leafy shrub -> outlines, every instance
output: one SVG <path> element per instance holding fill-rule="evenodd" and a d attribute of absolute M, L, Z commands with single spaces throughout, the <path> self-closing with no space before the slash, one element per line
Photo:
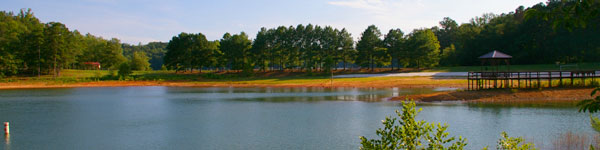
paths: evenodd
<path fill-rule="evenodd" d="M 518 138 L 510 137 L 508 136 L 506 132 L 502 132 L 501 135 L 502 137 L 503 138 L 498 141 L 497 149 L 500 150 L 534 150 L 536 149 L 534 144 L 530 143 L 521 144 L 524 141 L 522 137 L 516 137 Z"/>
<path fill-rule="evenodd" d="M 459 136 L 458 139 L 454 137 L 448 137 L 449 133 L 445 132 L 449 125 L 436 123 L 429 123 L 425 121 L 415 121 L 416 115 L 423 109 L 416 110 L 416 105 L 413 101 L 407 102 L 409 103 L 402 102 L 402 112 L 396 110 L 396 114 L 400 119 L 387 117 L 382 122 L 385 128 L 376 130 L 376 133 L 381 139 L 368 139 L 360 135 L 361 145 L 360 149 L 375 150 L 396 150 L 400 149 L 415 150 L 462 150 L 467 144 L 467 140 Z M 535 150 L 534 144 L 530 143 L 522 144 L 523 140 L 521 137 L 516 138 L 510 137 L 504 132 L 502 132 L 502 138 L 498 142 L 497 149 L 504 150 Z M 487 146 L 482 149 L 487 150 Z"/>
<path fill-rule="evenodd" d="M 467 145 L 466 140 L 460 137 L 455 141 L 455 137 L 448 137 L 448 133 L 446 131 L 448 125 L 444 125 L 432 123 L 428 123 L 425 121 L 416 121 L 415 118 L 422 109 L 416 110 L 416 104 L 412 101 L 407 103 L 402 102 L 403 107 L 401 112 L 396 110 L 396 114 L 402 119 L 397 121 L 397 118 L 392 118 L 388 117 L 382 122 L 385 127 L 376 131 L 376 134 L 381 138 L 376 140 L 374 139 L 369 140 L 362 136 L 360 137 L 361 141 L 361 145 L 360 149 L 391 149 L 389 150 L 401 149 L 462 149 Z M 450 144 L 449 148 L 444 146 Z"/>
<path fill-rule="evenodd" d="M 126 77 L 130 75 L 132 73 L 133 73 L 129 64 L 127 63 L 122 63 L 119 67 L 118 75 L 121 77 Z"/>

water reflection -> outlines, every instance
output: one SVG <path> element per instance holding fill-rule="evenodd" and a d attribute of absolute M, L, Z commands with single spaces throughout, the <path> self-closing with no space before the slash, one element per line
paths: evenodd
<path fill-rule="evenodd" d="M 376 129 L 381 127 L 381 120 L 388 116 L 395 116 L 394 111 L 401 108 L 399 102 L 386 101 L 386 97 L 398 96 L 405 94 L 424 93 L 447 89 L 358 88 L 322 88 L 316 87 L 298 88 L 205 88 L 166 87 L 112 87 L 108 88 L 82 88 L 47 90 L 16 90 L 0 91 L 0 120 L 7 120 L 19 125 L 14 131 L 19 133 L 0 143 L 0 147 L 16 149 L 219 149 L 357 149 L 360 142 L 358 136 L 374 137 Z M 487 144 L 493 146 L 502 131 L 507 131 L 510 135 L 536 138 L 539 141 L 553 141 L 552 137 L 567 130 L 579 133 L 595 133 L 589 127 L 589 116 L 577 112 L 575 107 L 556 108 L 552 107 L 504 107 L 456 102 L 445 102 L 441 103 L 422 103 L 417 106 L 424 109 L 417 118 L 433 122 L 448 123 L 451 136 L 460 135 L 469 139 L 468 149 L 479 149 Z"/>
<path fill-rule="evenodd" d="M 191 100 L 206 100 L 223 99 L 237 101 L 254 101 L 277 102 L 303 101 L 307 102 L 322 101 L 385 101 L 392 97 L 401 95 L 429 93 L 442 90 L 455 90 L 453 89 L 427 89 L 429 88 L 415 89 L 387 88 L 348 88 L 344 87 L 340 88 L 304 87 L 274 88 L 269 87 L 261 88 L 185 88 L 172 87 L 165 90 L 170 95 L 169 99 L 178 100 L 184 100 L 188 102 Z"/>
<path fill-rule="evenodd" d="M 5 148 L 3 149 L 7 150 L 10 150 L 10 134 L 5 134 Z"/>

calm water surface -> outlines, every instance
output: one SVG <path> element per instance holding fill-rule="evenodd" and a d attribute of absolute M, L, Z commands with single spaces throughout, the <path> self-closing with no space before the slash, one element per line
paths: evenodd
<path fill-rule="evenodd" d="M 411 93 L 426 93 L 441 89 L 417 89 L 337 88 L 333 90 L 325 88 L 205 88 L 171 87 L 111 87 L 105 88 L 28 89 L 24 90 L 0 90 L 0 122 L 11 121 L 11 135 L 3 138 L 0 148 L 11 149 L 217 149 L 358 149 L 360 135 L 375 138 L 375 129 L 382 127 L 381 122 L 386 116 L 395 115 L 393 110 L 400 109 L 399 103 L 386 101 L 387 97 Z M 569 131 L 580 134 L 593 134 L 587 114 L 578 113 L 575 107 L 497 107 L 475 106 L 459 103 L 439 103 L 420 105 L 423 110 L 417 118 L 437 122 L 448 123 L 450 135 L 461 135 L 468 139 L 468 149 L 479 149 L 487 144 L 493 149 L 501 131 L 506 131 L 512 136 L 522 136 L 542 148 L 550 146 L 555 138 L 561 134 Z"/>

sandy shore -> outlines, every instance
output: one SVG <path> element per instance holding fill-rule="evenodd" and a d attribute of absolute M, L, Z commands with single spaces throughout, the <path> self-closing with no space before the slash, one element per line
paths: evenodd
<path fill-rule="evenodd" d="M 427 102 L 438 101 L 459 101 L 482 102 L 520 102 L 529 101 L 562 102 L 570 102 L 593 98 L 589 95 L 594 88 L 589 88 L 563 89 L 557 88 L 555 89 L 545 89 L 541 90 L 535 89 L 519 90 L 515 91 L 507 90 L 496 90 L 474 91 L 450 91 L 425 94 L 402 96 L 392 98 L 392 100 L 401 100 L 410 99 Z"/>
<path fill-rule="evenodd" d="M 203 82 L 189 81 L 106 81 L 90 82 L 68 83 L 36 82 L 12 82 L 0 83 L 0 89 L 12 89 L 35 88 L 65 88 L 88 87 L 113 87 L 136 86 L 170 86 L 193 87 L 330 87 L 333 85 L 327 80 L 323 82 L 315 82 L 283 83 L 272 82 L 260 83 L 254 82 L 232 81 Z M 466 84 L 461 83 L 462 79 L 441 79 L 426 77 L 414 77 L 410 78 L 383 78 L 382 80 L 364 81 L 357 81 L 345 79 L 342 81 L 338 81 L 334 80 L 333 87 L 369 87 L 384 88 L 388 87 L 411 88 L 429 88 L 442 87 L 465 88 Z"/>

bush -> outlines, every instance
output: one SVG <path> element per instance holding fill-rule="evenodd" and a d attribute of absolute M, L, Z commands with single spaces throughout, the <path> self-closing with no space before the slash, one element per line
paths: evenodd
<path fill-rule="evenodd" d="M 133 73 L 129 64 L 127 63 L 122 63 L 121 65 L 120 63 L 118 74 L 121 77 L 126 77 L 130 75 L 132 73 Z"/>
<path fill-rule="evenodd" d="M 448 138 L 449 133 L 445 132 L 448 126 L 444 124 L 444 125 L 432 123 L 428 123 L 425 121 L 415 121 L 415 118 L 422 109 L 416 110 L 416 104 L 412 101 L 407 103 L 402 102 L 403 107 L 401 112 L 396 109 L 396 114 L 402 119 L 397 121 L 397 118 L 386 117 L 383 121 L 384 129 L 379 129 L 375 132 L 381 138 L 377 140 L 373 139 L 369 140 L 362 136 L 360 137 L 361 141 L 361 145 L 360 149 L 391 149 L 389 150 L 402 149 L 462 149 L 467 145 L 466 140 L 461 137 L 460 136 L 456 142 L 452 143 L 456 138 L 452 137 Z M 450 146 L 446 148 L 445 145 L 447 145 L 450 144 Z M 423 141 L 430 141 L 426 143 Z M 424 144 L 427 144 L 425 148 Z"/>
<path fill-rule="evenodd" d="M 530 143 L 521 144 L 524 140 L 520 137 L 516 138 L 512 137 L 509 137 L 506 132 L 502 132 L 501 135 L 502 137 L 503 138 L 498 141 L 497 149 L 500 150 L 527 150 L 536 149 L 534 144 Z M 488 148 L 483 148 L 486 149 Z"/>
<path fill-rule="evenodd" d="M 402 101 L 402 112 L 396 111 L 397 116 L 402 120 L 397 120 L 397 118 L 386 117 L 382 122 L 385 128 L 376 130 L 376 133 L 381 139 L 367 139 L 363 136 L 360 136 L 361 141 L 361 145 L 360 149 L 377 150 L 399 150 L 397 149 L 420 150 L 424 149 L 431 150 L 462 150 L 467 144 L 467 140 L 459 136 L 457 141 L 455 137 L 448 137 L 449 133 L 445 132 L 449 125 L 436 123 L 429 123 L 425 121 L 415 121 L 416 116 L 422 109 L 416 110 L 416 105 L 413 101 L 406 103 Z M 523 140 L 521 137 L 516 138 L 510 137 L 504 132 L 501 133 L 503 138 L 498 141 L 497 149 L 504 150 L 525 150 L 536 149 L 532 143 L 522 144 Z M 487 147 L 482 148 L 487 150 Z"/>

